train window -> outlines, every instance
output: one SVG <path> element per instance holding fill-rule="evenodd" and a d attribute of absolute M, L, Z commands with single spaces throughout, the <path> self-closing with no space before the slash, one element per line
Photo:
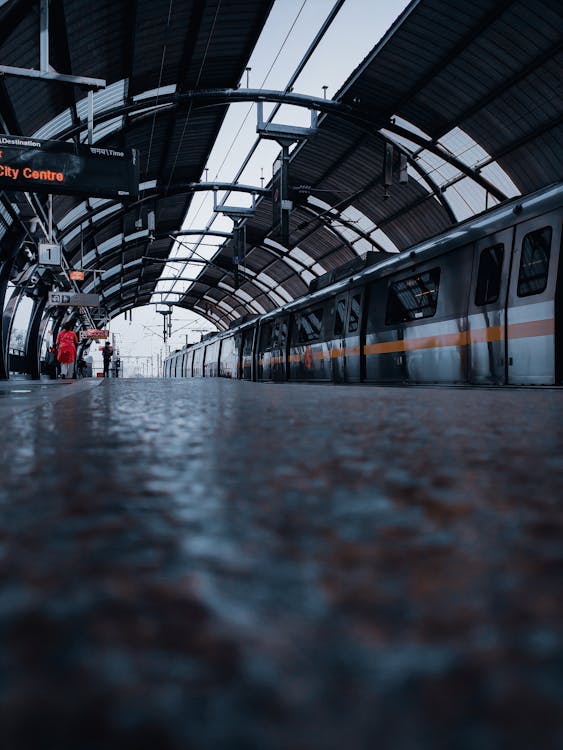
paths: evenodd
<path fill-rule="evenodd" d="M 334 323 L 334 336 L 342 336 L 344 332 L 345 323 L 346 307 L 346 297 L 339 298 L 336 305 Z"/>
<path fill-rule="evenodd" d="M 504 244 L 500 243 L 493 246 L 483 249 L 480 254 L 478 274 L 475 298 L 475 305 L 484 305 L 493 303 L 497 301 L 500 290 L 504 250 Z"/>
<path fill-rule="evenodd" d="M 552 232 L 551 227 L 546 227 L 527 234 L 523 239 L 517 291 L 518 297 L 523 297 L 538 294 L 544 291 L 547 284 Z"/>
<path fill-rule="evenodd" d="M 278 348 L 284 348 L 286 344 L 288 331 L 287 320 L 283 319 L 283 320 L 276 322 L 275 343 Z"/>
<path fill-rule="evenodd" d="M 261 325 L 260 338 L 260 351 L 266 351 L 271 349 L 276 344 L 273 340 L 274 331 L 272 323 L 265 323 Z"/>
<path fill-rule="evenodd" d="M 242 352 L 244 356 L 248 356 L 252 355 L 253 333 L 253 329 L 251 328 L 245 331 L 243 335 L 243 352 Z"/>
<path fill-rule="evenodd" d="M 436 312 L 440 274 L 440 268 L 436 268 L 390 284 L 388 291 L 386 318 L 387 325 L 416 320 L 433 316 Z"/>
<path fill-rule="evenodd" d="M 359 324 L 361 303 L 361 293 L 353 295 L 351 299 L 349 318 L 348 328 L 348 332 L 351 333 L 358 331 Z"/>
<path fill-rule="evenodd" d="M 323 312 L 323 308 L 322 307 L 312 310 L 304 311 L 302 312 L 299 320 L 298 343 L 308 343 L 319 339 L 321 334 Z"/>

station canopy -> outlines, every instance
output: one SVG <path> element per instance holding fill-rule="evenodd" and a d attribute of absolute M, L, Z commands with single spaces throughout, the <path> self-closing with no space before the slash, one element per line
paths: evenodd
<path fill-rule="evenodd" d="M 319 109 L 318 132 L 290 149 L 289 180 L 293 205 L 287 244 L 272 235 L 272 192 L 258 196 L 255 214 L 245 219 L 247 253 L 236 284 L 233 269 L 233 239 L 227 238 L 181 295 L 168 300 L 203 315 L 222 329 L 246 314 L 266 312 L 305 294 L 314 279 L 370 252 L 395 253 L 493 205 L 562 179 L 560 3 L 550 0 L 538 4 L 527 0 L 414 0 L 331 100 L 343 106 Z M 67 267 L 95 268 L 104 272 L 77 284 L 78 292 L 99 292 L 110 315 L 151 302 L 156 288 L 163 289 L 164 261 L 169 258 L 212 148 L 233 96 L 208 99 L 182 95 L 203 90 L 240 90 L 248 60 L 272 8 L 273 0 L 121 0 L 61 0 L 50 5 L 50 65 L 58 72 L 104 79 L 108 85 L 94 94 L 93 144 L 110 149 L 137 148 L 141 166 L 140 197 L 134 201 L 72 196 L 53 196 L 54 235 L 63 247 Z M 7 76 L 0 78 L 0 126 L 4 132 L 46 140 L 87 141 L 87 94 L 75 86 Z M 16 284 L 25 278 L 29 296 L 46 295 L 52 283 L 48 270 L 29 279 L 30 245 L 38 240 L 33 221 L 47 210 L 45 196 L 4 191 L 0 205 L 1 258 L 15 257 L 10 279 Z M 39 0 L 10 0 L 0 6 L 0 64 L 26 68 L 39 67 Z M 391 144 L 404 179 L 383 185 L 385 144 Z"/>

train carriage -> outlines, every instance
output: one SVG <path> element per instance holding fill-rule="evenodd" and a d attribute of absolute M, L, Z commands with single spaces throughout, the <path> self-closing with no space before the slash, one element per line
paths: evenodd
<path fill-rule="evenodd" d="M 400 254 L 333 283 L 260 318 L 237 325 L 225 333 L 208 336 L 208 341 L 188 349 L 193 365 L 177 367 L 176 360 L 187 352 L 171 355 L 163 370 L 166 377 L 234 377 L 246 380 L 349 383 L 439 383 L 487 385 L 550 385 L 563 383 L 563 264 L 560 259 L 563 215 L 563 185 L 559 183 L 533 194 L 508 201 Z"/>

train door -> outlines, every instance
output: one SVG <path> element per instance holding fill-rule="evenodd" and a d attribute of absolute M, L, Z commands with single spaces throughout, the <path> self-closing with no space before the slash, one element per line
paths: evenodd
<path fill-rule="evenodd" d="M 345 359 L 344 340 L 346 327 L 346 323 L 348 300 L 348 294 L 344 293 L 336 297 L 333 310 L 333 330 L 331 339 L 329 342 L 333 382 L 340 383 L 345 382 Z"/>
<path fill-rule="evenodd" d="M 555 302 L 558 259 L 561 240 L 561 226 L 557 213 L 543 215 L 517 225 L 515 231 L 513 258 L 508 294 L 506 317 L 507 367 L 507 383 L 512 384 L 553 384 L 555 380 Z"/>
<path fill-rule="evenodd" d="M 329 349 L 325 332 L 323 320 L 329 317 L 328 300 L 326 301 L 318 301 L 315 306 L 311 306 L 294 314 L 294 319 L 291 330 L 290 347 L 290 374 L 291 380 L 302 381 L 330 381 L 331 375 Z"/>
<path fill-rule="evenodd" d="M 199 346 L 194 350 L 193 369 L 193 377 L 202 377 L 203 373 L 202 367 L 202 363 L 203 347 Z"/>
<path fill-rule="evenodd" d="M 473 272 L 468 311 L 469 381 L 476 384 L 495 384 L 500 385 L 506 383 L 506 343 L 505 339 L 506 313 L 506 304 L 514 229 L 510 228 L 481 239 L 475 244 L 474 252 Z"/>
<path fill-rule="evenodd" d="M 276 319 L 274 326 L 274 337 L 273 335 L 274 346 L 271 353 L 271 379 L 278 382 L 286 381 L 287 377 L 286 369 L 287 359 L 288 329 L 289 315 L 284 316 Z"/>
<path fill-rule="evenodd" d="M 258 381 L 268 381 L 272 379 L 272 352 L 274 345 L 274 321 L 270 319 L 261 323 L 259 328 L 257 349 L 256 350 L 256 376 Z"/>
<path fill-rule="evenodd" d="M 349 298 L 348 311 L 344 352 L 344 359 L 345 381 L 353 383 L 361 381 L 361 323 L 364 293 L 364 289 L 355 289 L 350 292 Z"/>
<path fill-rule="evenodd" d="M 244 330 L 242 334 L 241 349 L 241 379 L 246 380 L 253 380 L 253 352 L 254 334 L 257 327 L 253 326 Z"/>

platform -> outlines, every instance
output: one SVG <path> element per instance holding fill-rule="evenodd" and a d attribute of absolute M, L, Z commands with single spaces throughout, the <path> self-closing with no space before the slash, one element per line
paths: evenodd
<path fill-rule="evenodd" d="M 563 391 L 268 385 L 215 380 L 113 380 L 29 385 L 30 395 L 19 381 L 2 384 L 2 411 L 27 398 L 26 408 L 4 425 L 0 503 L 0 697 L 4 749 L 88 748 L 225 748 L 321 750 L 388 748 L 554 748 L 562 742 L 563 574 Z"/>

